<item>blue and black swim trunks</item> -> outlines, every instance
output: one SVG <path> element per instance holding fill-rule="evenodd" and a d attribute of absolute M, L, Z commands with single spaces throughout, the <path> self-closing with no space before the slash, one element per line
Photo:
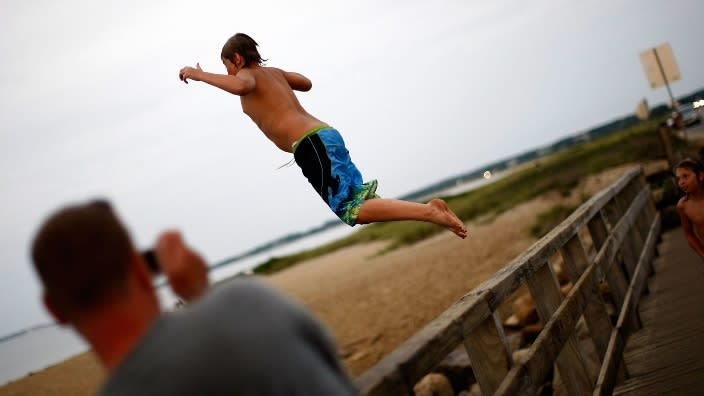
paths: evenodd
<path fill-rule="evenodd" d="M 352 227 L 356 224 L 360 209 L 365 200 L 376 198 L 377 181 L 373 180 L 364 183 L 360 172 L 352 162 L 341 135 L 336 129 L 328 126 L 320 126 L 309 131 L 293 145 L 294 158 L 304 175 L 319 195 L 340 219 Z"/>

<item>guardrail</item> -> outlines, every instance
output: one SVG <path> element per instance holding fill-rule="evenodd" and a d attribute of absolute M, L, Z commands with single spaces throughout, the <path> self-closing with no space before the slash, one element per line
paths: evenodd
<path fill-rule="evenodd" d="M 535 394 L 554 366 L 558 368 L 569 395 L 610 394 L 619 375 L 628 376 L 621 362 L 624 345 L 630 332 L 640 327 L 637 305 L 651 269 L 656 243 L 660 233 L 660 215 L 656 212 L 642 169 L 638 167 L 631 170 L 582 205 L 557 227 L 488 280 L 461 298 L 402 345 L 354 380 L 363 395 L 412 395 L 414 385 L 449 353 L 462 344 L 470 358 L 475 377 L 484 395 Z M 528 286 L 544 328 L 533 343 L 524 362 L 515 365 L 497 308 L 523 284 Z M 598 376 L 587 371 L 575 332 L 576 324 L 583 315 L 601 363 Z M 573 285 L 567 296 L 563 297 L 550 260 L 558 250 L 562 256 L 565 269 Z M 598 287 L 601 282 L 607 283 L 618 313 L 618 320 L 613 325 Z M 580 233 L 586 226 L 597 253 L 590 257 L 585 249 Z"/>

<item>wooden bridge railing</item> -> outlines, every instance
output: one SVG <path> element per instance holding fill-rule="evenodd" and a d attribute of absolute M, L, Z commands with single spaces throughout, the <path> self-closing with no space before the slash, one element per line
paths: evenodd
<path fill-rule="evenodd" d="M 631 170 L 579 207 L 567 219 L 491 278 L 461 298 L 416 334 L 374 366 L 355 379 L 362 395 L 412 395 L 414 385 L 456 347 L 463 343 L 471 362 L 475 377 L 484 395 L 500 395 L 535 394 L 555 364 L 570 395 L 611 394 L 617 378 L 628 374 L 621 363 L 625 342 L 630 332 L 640 327 L 637 305 L 651 269 L 656 243 L 660 233 L 660 218 L 655 209 L 642 170 L 639 166 Z M 527 284 L 544 327 L 530 348 L 526 360 L 520 364 L 514 364 L 498 310 L 501 304 L 523 284 Z M 600 373 L 589 372 L 575 334 L 575 327 L 580 317 L 584 318 L 601 364 Z M 564 266 L 573 286 L 564 299 L 550 261 L 558 250 L 563 258 Z M 607 283 L 619 317 L 613 325 L 598 287 L 601 282 Z M 586 227 L 597 252 L 590 256 L 585 249 L 580 232 Z"/>

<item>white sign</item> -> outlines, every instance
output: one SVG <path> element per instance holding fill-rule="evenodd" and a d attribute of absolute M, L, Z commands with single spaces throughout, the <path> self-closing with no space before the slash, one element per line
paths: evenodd
<path fill-rule="evenodd" d="M 645 73 L 651 87 L 654 89 L 680 79 L 680 71 L 674 56 L 670 43 L 666 43 L 642 52 L 639 57 L 644 68 Z"/>
<path fill-rule="evenodd" d="M 635 113 L 637 117 L 641 120 L 645 120 L 649 119 L 650 111 L 647 100 L 644 98 L 637 105 Z"/>

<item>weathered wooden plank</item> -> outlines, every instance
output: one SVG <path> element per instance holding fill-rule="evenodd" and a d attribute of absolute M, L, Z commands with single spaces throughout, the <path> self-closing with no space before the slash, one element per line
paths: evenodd
<path fill-rule="evenodd" d="M 514 366 L 500 386 L 494 395 L 507 395 L 528 394 L 544 381 L 554 362 L 561 352 L 568 339 L 573 335 L 575 327 L 586 305 L 588 294 L 592 292 L 589 284 L 593 284 L 595 276 L 595 265 L 591 265 L 583 274 L 562 303 L 552 316 L 529 350 L 527 360 L 522 364 Z M 591 393 L 591 383 L 588 383 L 587 390 Z M 573 394 L 583 394 L 581 393 L 569 393 Z"/>
<path fill-rule="evenodd" d="M 598 286 L 598 280 L 594 276 L 594 280 L 590 287 L 594 289 L 589 293 L 587 306 L 585 307 L 584 316 L 599 359 L 603 359 L 608 345 L 609 337 L 612 327 L 604 302 L 597 290 Z M 561 252 L 565 265 L 565 269 L 569 277 L 573 284 L 577 282 L 582 273 L 587 269 L 589 264 L 581 241 L 579 237 L 575 236 L 566 243 L 561 250 Z"/>
<path fill-rule="evenodd" d="M 623 303 L 625 296 L 628 283 L 619 265 L 612 265 L 618 253 L 618 244 L 615 238 L 610 238 L 606 228 L 606 224 L 601 216 L 596 216 L 589 224 L 590 233 L 593 239 L 598 242 L 598 251 L 594 261 L 599 280 L 606 279 L 612 297 L 616 306 L 620 307 Z"/>
<path fill-rule="evenodd" d="M 536 395 L 539 385 L 533 382 L 533 377 L 528 372 L 525 364 L 521 364 L 513 367 L 499 387 L 493 394 L 495 396 L 531 395 Z M 535 351 L 531 349 L 528 358 L 531 359 L 534 355 L 530 353 Z M 548 367 L 552 367 L 551 363 Z"/>
<path fill-rule="evenodd" d="M 640 281 L 636 284 L 634 293 L 636 307 L 638 304 L 639 298 L 647 287 L 647 276 L 652 272 L 652 263 L 654 259 L 657 241 L 660 235 L 661 229 L 661 215 L 656 214 L 646 238 L 639 262 L 639 266 L 643 267 Z"/>
<path fill-rule="evenodd" d="M 616 375 L 618 367 L 621 362 L 621 357 L 623 353 L 624 341 L 619 328 L 614 328 L 611 334 L 610 339 L 609 346 L 602 365 L 593 394 L 594 396 L 611 395 L 615 386 Z"/>
<path fill-rule="evenodd" d="M 623 275 L 618 266 L 613 264 L 616 257 L 617 253 L 622 251 L 623 243 L 636 218 L 649 199 L 650 193 L 648 188 L 642 190 L 631 205 L 626 212 L 614 226 L 604 245 L 595 258 L 594 261 L 599 269 L 598 273 L 605 273 L 615 301 L 618 309 L 622 306 L 625 298 L 625 290 L 630 279 L 624 280 Z M 637 314 L 632 320 L 634 328 L 640 328 L 640 321 Z M 633 266 L 633 272 L 635 269 L 636 261 Z"/>
<path fill-rule="evenodd" d="M 630 227 L 623 227 L 622 232 L 623 237 L 620 241 L 619 255 L 624 263 L 625 273 L 626 277 L 629 282 L 633 274 L 637 260 L 636 253 L 631 247 L 630 243 L 624 243 L 627 232 Z M 613 235 L 619 231 L 617 227 L 622 217 L 626 212 L 621 209 L 615 199 L 605 206 L 604 211 L 606 217 L 610 225 L 611 225 L 610 234 Z"/>
<path fill-rule="evenodd" d="M 388 355 L 374 366 L 355 379 L 355 383 L 362 394 L 369 395 L 405 395 L 412 391 L 413 385 L 426 374 L 462 341 L 462 328 L 470 317 L 472 321 L 491 316 L 491 311 L 488 310 L 485 298 L 486 294 L 480 294 L 463 297 L 398 348 Z"/>
<path fill-rule="evenodd" d="M 496 328 L 497 328 L 498 334 L 503 344 L 504 350 L 508 364 L 508 368 L 512 367 L 514 364 L 511 347 L 505 333 L 504 328 L 503 322 L 499 311 L 494 311 L 492 316 L 493 316 Z"/>
<path fill-rule="evenodd" d="M 647 236 L 652 219 L 649 212 L 649 207 L 652 200 L 652 195 L 647 201 L 636 220 L 636 224 L 644 240 L 646 235 Z M 628 188 L 629 192 L 630 201 L 633 201 L 641 192 L 645 188 L 649 188 L 646 182 L 643 173 L 640 176 L 632 180 Z"/>
<path fill-rule="evenodd" d="M 571 335 L 567 340 L 563 349 L 557 357 L 556 364 L 559 369 L 564 384 L 570 394 L 577 395 L 588 393 L 591 389 L 592 380 L 589 375 L 584 362 L 584 358 L 575 335 Z M 533 277 L 528 280 L 528 286 L 535 302 L 539 316 L 544 323 L 548 323 L 562 301 L 562 294 L 551 264 L 547 263 Z"/>
<path fill-rule="evenodd" d="M 638 254 L 642 249 L 645 238 L 641 233 L 641 231 L 637 226 L 638 220 L 641 216 L 644 204 L 642 205 L 637 212 L 629 229 L 626 240 L 634 254 L 637 262 Z M 615 201 L 620 209 L 625 214 L 635 199 L 629 199 L 629 190 L 625 189 L 621 193 L 616 195 Z"/>
<path fill-rule="evenodd" d="M 681 361 L 675 358 L 673 358 L 674 365 L 660 369 L 641 377 L 629 379 L 622 384 L 614 391 L 614 395 L 625 395 L 630 394 L 635 396 L 652 395 L 701 395 L 701 391 L 704 386 L 704 359 L 694 359 Z"/>
<path fill-rule="evenodd" d="M 605 223 L 602 217 L 601 211 L 590 220 L 587 225 L 588 229 L 596 250 L 598 252 L 604 244 L 608 236 L 608 231 Z"/>
<path fill-rule="evenodd" d="M 510 356 L 510 351 L 507 351 L 507 345 L 503 336 L 503 326 L 499 321 L 498 324 L 495 315 L 484 320 L 467 335 L 464 339 L 465 348 L 472 363 L 472 369 L 483 393 L 487 395 L 493 394 L 509 370 L 512 363 Z"/>
<path fill-rule="evenodd" d="M 637 305 L 649 272 L 650 262 L 654 255 L 655 243 L 660 230 L 660 216 L 657 215 L 651 227 L 646 243 L 646 245 L 642 252 L 637 265 L 635 273 L 629 286 L 624 305 L 621 309 L 616 327 L 622 329 L 622 336 L 626 339 L 633 329 L 631 325 L 635 321 L 631 318 L 637 313 Z"/>

